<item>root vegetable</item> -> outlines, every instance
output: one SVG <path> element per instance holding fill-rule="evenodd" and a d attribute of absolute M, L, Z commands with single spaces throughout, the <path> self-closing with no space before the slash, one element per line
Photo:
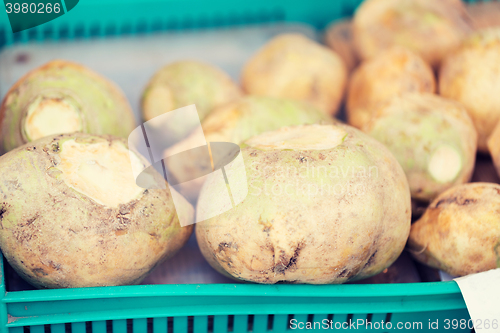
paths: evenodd
<path fill-rule="evenodd" d="M 442 96 L 457 100 L 465 106 L 473 121 L 479 135 L 478 144 L 478 151 L 487 152 L 487 140 L 500 118 L 500 76 L 491 74 L 500 71 L 500 28 L 479 31 L 468 38 L 457 51 L 449 55 L 444 61 L 439 73 L 439 91 Z"/>
<path fill-rule="evenodd" d="M 280 282 L 317 284 L 340 283 L 370 277 L 384 270 L 396 260 L 404 248 L 410 228 L 411 207 L 408 183 L 400 166 L 392 155 L 383 145 L 352 127 L 340 125 L 307 125 L 283 128 L 255 136 L 248 140 L 242 150 L 249 190 L 243 202 L 219 215 L 220 211 L 219 195 L 227 190 L 224 185 L 209 176 L 201 191 L 197 207 L 197 218 L 204 221 L 196 223 L 196 236 L 203 255 L 212 266 L 220 272 L 240 280 L 271 284 Z M 239 176 L 226 167 L 226 172 L 233 183 L 239 183 Z M 203 216 L 216 216 L 205 221 Z"/>
<path fill-rule="evenodd" d="M 455 185 L 461 184 L 469 181 L 473 172 L 476 153 L 477 135 L 473 124 L 465 109 L 460 103 L 430 94 L 406 94 L 395 98 L 375 112 L 371 121 L 365 125 L 364 131 L 383 143 L 395 156 L 403 168 L 410 184 L 412 198 L 429 201 L 445 190 Z"/>
<path fill-rule="evenodd" d="M 460 185 L 452 188 L 443 193 L 434 200 L 420 220 L 412 224 L 408 245 L 414 258 L 425 264 L 443 271 L 453 276 L 462 276 L 500 267 L 500 217 L 497 213 L 500 209 L 500 185 L 489 183 L 470 183 Z"/>
<path fill-rule="evenodd" d="M 462 39 L 472 30 L 469 18 L 462 2 L 458 0 L 366 0 L 358 8 L 353 19 L 354 41 L 358 54 L 363 59 L 372 58 L 383 50 L 395 45 L 403 46 L 419 54 L 423 59 L 434 67 L 438 67 L 443 57 L 459 45 Z"/>
<path fill-rule="evenodd" d="M 4 99 L 0 111 L 0 150 L 5 152 L 27 143 L 49 135 L 74 132 L 82 132 L 96 134 L 109 134 L 126 138 L 135 127 L 135 120 L 129 104 L 124 95 L 116 85 L 94 72 L 78 64 L 60 60 L 55 60 L 34 70 L 22 78 L 9 90 Z"/>
<path fill-rule="evenodd" d="M 328 114 L 334 115 L 338 112 L 340 103 L 342 99 L 347 79 L 347 70 L 341 58 L 333 51 L 299 34 L 285 34 L 274 38 L 259 50 L 244 66 L 241 77 L 243 87 L 246 92 L 253 95 L 287 98 L 303 101 L 308 101 L 321 110 Z"/>
<path fill-rule="evenodd" d="M 436 88 L 436 84 L 433 72 L 429 65 L 420 57 L 414 53 L 406 49 L 399 47 L 394 47 L 390 49 L 382 52 L 372 59 L 364 61 L 353 73 L 348 86 L 348 94 L 346 107 L 348 122 L 351 125 L 360 128 L 370 119 L 372 112 L 395 96 L 411 92 L 434 93 Z"/>
<path fill-rule="evenodd" d="M 18 148 L 0 157 L 0 192 L 3 197 L 0 210 L 1 214 L 0 245 L 4 256 L 22 277 L 37 287 L 56 288 L 121 285 L 138 283 L 160 262 L 176 252 L 187 240 L 192 232 L 192 226 L 181 228 L 172 199 L 173 194 L 167 189 L 155 189 L 145 190 L 137 186 L 132 173 L 132 167 L 144 168 L 145 159 L 127 149 L 125 140 L 109 136 L 96 136 L 80 133 L 72 133 L 43 138 Z M 191 205 L 184 200 L 177 208 L 192 217 L 194 213 Z M 146 175 L 159 184 L 164 182 L 159 174 L 152 170 Z"/>
<path fill-rule="evenodd" d="M 201 122 L 213 109 L 238 99 L 242 96 L 241 90 L 225 72 L 209 64 L 197 61 L 185 60 L 169 64 L 159 70 L 151 79 L 144 91 L 141 104 L 143 120 L 147 121 L 163 114 L 191 104 L 195 104 Z M 184 119 L 169 126 L 162 123 L 162 132 L 172 141 L 180 140 L 199 124 L 191 123 Z"/>

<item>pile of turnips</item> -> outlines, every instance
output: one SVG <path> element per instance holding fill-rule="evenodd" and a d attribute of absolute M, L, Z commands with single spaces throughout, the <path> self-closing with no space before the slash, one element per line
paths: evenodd
<path fill-rule="evenodd" d="M 127 144 L 126 138 L 138 126 L 126 97 L 116 85 L 88 68 L 63 60 L 52 61 L 22 77 L 5 95 L 0 112 L 0 193 L 0 247 L 7 260 L 22 277 L 38 288 L 61 288 L 137 284 L 158 265 L 181 250 L 194 230 L 202 254 L 215 270 L 235 280 L 262 283 L 345 283 L 384 274 L 406 248 L 414 259 L 458 277 L 496 268 L 500 257 L 500 184 L 471 182 L 477 154 L 489 154 L 500 174 L 500 76 L 491 74 L 500 70 L 500 28 L 482 23 L 480 10 L 471 11 L 458 0 L 366 0 L 358 7 L 352 20 L 333 22 L 325 32 L 325 46 L 300 34 L 277 35 L 246 61 L 238 84 L 219 68 L 199 60 L 183 59 L 161 67 L 142 90 L 141 116 L 144 123 L 179 108 L 195 103 L 207 142 L 231 142 L 240 146 L 244 165 L 244 174 L 229 166 L 224 171 L 233 183 L 248 184 L 245 200 L 228 210 L 225 193 L 232 187 L 217 180 L 213 163 L 192 151 L 175 164 L 165 160 L 171 180 L 197 178 L 174 191 L 144 157 Z M 181 127 L 173 123 L 154 129 L 169 142 L 178 142 L 165 148 L 164 156 L 189 149 L 197 139 L 195 124 L 183 122 Z M 146 189 L 137 185 L 133 170 L 146 170 L 141 176 L 155 186 Z M 420 219 L 412 224 L 412 205 L 427 207 Z"/>
<path fill-rule="evenodd" d="M 358 7 L 352 21 L 335 22 L 327 29 L 326 41 L 334 50 L 339 49 L 342 55 L 351 57 L 344 62 L 359 65 L 352 70 L 346 94 L 347 121 L 381 142 L 391 151 L 402 166 L 408 180 L 414 207 L 429 206 L 422 217 L 412 225 L 407 248 L 416 260 L 455 276 L 471 274 L 499 267 L 500 249 L 498 245 L 500 220 L 495 197 L 500 195 L 496 183 L 466 183 L 471 182 L 477 151 L 483 161 L 488 153 L 500 175 L 500 108 L 500 77 L 496 73 L 500 65 L 500 20 L 500 7 L 496 4 L 474 4 L 466 6 L 460 0 L 366 0 Z M 479 175 L 477 179 L 498 179 L 487 175 Z"/>

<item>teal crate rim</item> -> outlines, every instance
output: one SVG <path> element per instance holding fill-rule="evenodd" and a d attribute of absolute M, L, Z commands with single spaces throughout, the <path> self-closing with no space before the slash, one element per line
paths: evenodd
<path fill-rule="evenodd" d="M 330 297 L 360 297 L 399 296 L 423 296 L 440 294 L 444 295 L 461 293 L 457 283 L 452 281 L 444 282 L 428 282 L 381 284 L 349 284 L 327 285 L 307 285 L 303 284 L 295 285 L 225 284 L 168 284 L 121 286 L 54 289 L 19 291 L 8 291 L 2 302 L 9 303 L 21 300 L 25 302 L 47 301 L 65 299 L 123 298 L 137 296 L 151 297 L 160 295 L 167 296 L 192 295 L 215 296 L 225 293 L 229 293 L 233 296 L 255 296 L 272 297 L 276 296 L 315 297 L 321 298 Z M 264 289 L 265 295 L 261 293 Z"/>
<path fill-rule="evenodd" d="M 291 314 L 298 315 L 340 313 L 350 314 L 363 313 L 417 313 L 433 311 L 466 311 L 465 303 L 456 282 L 451 281 L 403 284 L 353 285 L 296 285 L 198 284 L 172 285 L 148 285 L 113 287 L 104 287 L 8 292 L 2 300 L 1 304 L 6 307 L 9 315 L 6 327 L 14 327 L 81 322 L 83 318 L 90 318 L 94 321 L 154 318 L 217 315 L 282 315 Z M 61 308 L 66 309 L 62 314 Z"/>

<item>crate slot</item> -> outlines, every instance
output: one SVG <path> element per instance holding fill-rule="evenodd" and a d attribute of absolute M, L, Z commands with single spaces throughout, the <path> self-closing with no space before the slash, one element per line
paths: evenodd
<path fill-rule="evenodd" d="M 153 333 L 153 318 L 147 318 L 147 333 Z"/>
<path fill-rule="evenodd" d="M 7 33 L 5 28 L 3 27 L 4 26 L 0 27 L 0 45 L 5 45 L 7 41 L 6 34 Z"/>
<path fill-rule="evenodd" d="M 135 333 L 133 332 L 134 330 L 134 323 L 133 319 L 127 319 L 126 321 L 127 325 L 127 329 L 126 332 L 129 333 Z"/>
<path fill-rule="evenodd" d="M 274 322 L 274 315 L 270 314 L 269 316 L 268 314 L 268 320 L 267 329 L 268 331 L 272 331 L 273 330 Z"/>
<path fill-rule="evenodd" d="M 45 39 L 51 39 L 53 35 L 54 31 L 54 28 L 52 24 L 45 24 L 47 25 L 43 25 L 42 32 L 42 38 Z M 15 33 L 14 35 L 16 35 Z"/>
<path fill-rule="evenodd" d="M 69 25 L 65 24 L 63 24 L 59 27 L 58 31 L 59 39 L 63 40 L 71 38 L 70 37 L 70 29 Z"/>
<path fill-rule="evenodd" d="M 112 324 L 113 326 L 112 320 L 106 320 L 105 325 L 106 329 L 106 333 L 113 333 L 113 329 Z M 51 332 L 54 333 L 56 332 Z"/>
<path fill-rule="evenodd" d="M 212 315 L 210 316 L 208 316 L 207 327 L 207 332 L 209 333 L 213 333 L 214 331 L 214 316 Z"/>
<path fill-rule="evenodd" d="M 287 318 L 287 330 L 291 330 L 291 320 L 294 319 L 294 315 L 293 314 L 289 314 Z"/>
<path fill-rule="evenodd" d="M 193 333 L 194 331 L 194 316 L 188 316 L 188 322 L 187 333 Z"/>
<path fill-rule="evenodd" d="M 234 330 L 234 315 L 230 315 L 228 316 L 227 331 L 229 332 L 233 332 Z"/>
<path fill-rule="evenodd" d="M 101 35 L 101 25 L 99 22 L 95 22 L 90 25 L 89 32 L 90 37 L 97 37 Z"/>
<path fill-rule="evenodd" d="M 87 321 L 86 323 L 85 321 L 85 332 L 88 333 L 93 333 L 92 328 L 92 323 L 91 321 Z"/>
<path fill-rule="evenodd" d="M 248 316 L 248 320 L 247 331 L 249 332 L 253 332 L 254 322 L 254 315 L 250 315 Z"/>
<path fill-rule="evenodd" d="M 76 23 L 74 26 L 74 38 L 77 39 L 84 38 L 85 36 L 85 27 L 84 23 Z"/>
<path fill-rule="evenodd" d="M 167 320 L 167 333 L 173 333 L 174 331 L 174 318 L 172 317 L 168 317 Z"/>
<path fill-rule="evenodd" d="M 22 41 L 23 34 L 21 33 L 23 32 L 18 32 L 20 33 L 16 33 L 13 35 L 13 39 L 14 43 L 18 43 L 18 42 Z"/>
<path fill-rule="evenodd" d="M 38 31 L 35 29 L 31 29 L 29 30 L 28 31 L 28 40 L 33 41 L 31 40 L 36 40 L 38 35 Z M 0 33 L 2 33 L 1 30 Z"/>

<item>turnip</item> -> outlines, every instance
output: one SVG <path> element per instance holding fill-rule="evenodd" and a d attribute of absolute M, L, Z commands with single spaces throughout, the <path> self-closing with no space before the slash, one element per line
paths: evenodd
<path fill-rule="evenodd" d="M 0 192 L 2 196 L 0 211 L 0 246 L 6 259 L 22 277 L 35 286 L 46 288 L 60 288 L 123 285 L 138 283 L 159 263 L 175 253 L 188 239 L 192 231 L 192 226 L 180 227 L 192 221 L 179 221 L 177 213 L 187 219 L 193 219 L 193 207 L 177 193 L 169 191 L 167 186 L 159 186 L 146 190 L 136 185 L 132 169 L 140 169 L 146 165 L 144 158 L 128 149 L 124 139 L 108 136 L 95 136 L 80 132 L 46 137 L 12 150 L 0 157 Z M 151 184 L 165 185 L 165 180 L 153 169 L 148 169 L 143 176 L 150 179 Z M 172 198 L 178 196 L 175 209 Z"/>
<path fill-rule="evenodd" d="M 410 49 L 419 55 L 436 69 L 447 54 L 459 45 L 463 38 L 472 31 L 471 23 L 463 3 L 459 0 L 366 0 L 356 10 L 353 21 L 354 42 L 359 55 L 363 59 L 372 58 L 383 50 L 396 45 Z"/>
<path fill-rule="evenodd" d="M 389 103 L 375 111 L 371 121 L 364 126 L 363 130 L 388 147 L 403 167 L 410 185 L 412 198 L 427 201 L 434 199 L 440 193 L 453 186 L 470 181 L 474 167 L 477 142 L 477 134 L 473 123 L 464 107 L 458 102 L 430 94 L 410 93 L 392 99 Z"/>
<path fill-rule="evenodd" d="M 347 78 L 347 69 L 340 56 L 330 49 L 300 34 L 284 34 L 276 37 L 270 41 L 248 60 L 243 69 L 241 76 L 242 85 L 247 94 L 294 99 L 301 101 L 307 101 L 326 113 L 333 115 L 337 114 L 343 96 Z"/>
<path fill-rule="evenodd" d="M 412 225 L 408 245 L 414 258 L 425 264 L 443 271 L 453 276 L 461 276 L 480 272 L 499 267 L 500 263 L 500 216 L 498 212 L 500 208 L 500 185 L 489 183 L 470 183 L 456 186 L 443 193 L 435 199 L 421 218 Z"/>
<path fill-rule="evenodd" d="M 390 49 L 382 52 L 372 59 L 364 61 L 359 67 L 354 70 L 349 83 L 346 106 L 347 118 L 349 124 L 360 129 L 370 119 L 373 112 L 382 105 L 386 103 L 392 98 L 400 95 L 404 93 L 415 92 L 424 92 L 431 93 L 435 92 L 436 84 L 433 72 L 430 66 L 420 57 L 416 54 L 406 49 L 399 47 L 393 47 Z"/>
<path fill-rule="evenodd" d="M 119 88 L 112 82 L 92 71 L 78 64 L 56 59 L 30 72 L 19 80 L 13 85 L 4 98 L 0 111 L 0 149 L 5 152 L 27 143 L 49 135 L 74 132 L 82 132 L 94 134 L 108 134 L 126 138 L 135 127 L 135 120 L 129 103 Z"/>
<path fill-rule="evenodd" d="M 210 175 L 202 188 L 197 206 L 196 236 L 202 253 L 209 263 L 221 273 L 239 280 L 270 284 L 281 282 L 318 284 L 339 283 L 366 278 L 381 272 L 395 261 L 403 250 L 410 230 L 411 207 L 409 186 L 401 166 L 385 147 L 367 135 L 348 125 L 308 125 L 288 127 L 258 135 L 247 140 L 241 152 L 245 163 L 246 176 L 227 166 L 225 171 L 231 185 L 245 181 L 240 177 L 246 177 L 249 192 L 242 202 L 234 207 L 224 205 L 221 199 L 227 191 L 226 185 Z"/>
<path fill-rule="evenodd" d="M 241 98 L 242 94 L 240 89 L 227 74 L 220 69 L 207 63 L 191 60 L 184 60 L 171 63 L 158 70 L 150 80 L 143 93 L 141 104 L 142 116 L 145 122 L 163 114 L 192 104 L 196 106 L 200 122 L 214 109 Z M 183 117 L 179 119 L 173 119 L 168 123 L 161 123 L 162 126 L 158 130 L 166 144 L 171 145 L 185 137 L 199 124 L 197 119 L 190 119 Z M 149 123 L 154 126 L 155 122 Z"/>
<path fill-rule="evenodd" d="M 465 106 L 473 121 L 478 133 L 478 151 L 487 152 L 487 140 L 500 118 L 500 76 L 495 74 L 500 70 L 500 28 L 492 28 L 477 32 L 466 39 L 458 50 L 451 54 L 444 60 L 439 72 L 439 91 L 442 96 L 457 100 Z"/>

